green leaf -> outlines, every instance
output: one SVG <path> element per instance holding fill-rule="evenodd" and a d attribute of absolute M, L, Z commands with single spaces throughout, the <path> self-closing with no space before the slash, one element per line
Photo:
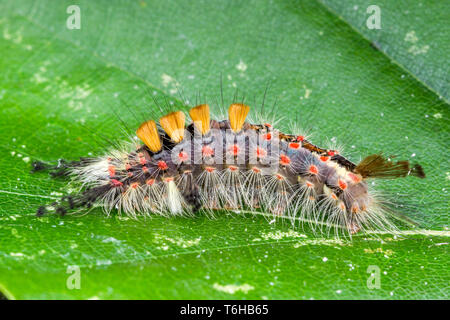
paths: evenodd
<path fill-rule="evenodd" d="M 372 48 L 367 40 L 320 4 L 312 1 L 267 2 L 257 1 L 132 2 L 80 1 L 81 30 L 68 30 L 66 25 L 68 1 L 17 1 L 0 4 L 0 53 L 1 156 L 0 203 L 0 290 L 7 298 L 28 299 L 69 298 L 121 298 L 190 299 L 200 298 L 277 299 L 375 298 L 388 299 L 448 298 L 448 194 L 450 170 L 447 153 L 450 128 L 448 104 L 423 85 L 428 85 L 444 96 L 446 91 L 432 85 L 411 67 L 406 71 L 379 51 Z M 222 77 L 225 98 L 230 100 L 237 86 L 255 106 L 261 103 L 265 88 L 270 84 L 267 107 L 277 101 L 276 111 L 279 118 L 296 119 L 314 134 L 312 141 L 323 145 L 328 137 L 347 148 L 345 154 L 355 161 L 366 155 L 380 151 L 422 163 L 428 176 L 423 180 L 410 178 L 391 181 L 376 181 L 376 189 L 405 206 L 401 211 L 421 223 L 421 230 L 410 230 L 402 238 L 388 234 L 358 235 L 351 241 L 314 235 L 308 228 L 292 230 L 288 223 L 268 223 L 267 217 L 220 213 L 216 217 L 131 219 L 114 215 L 108 218 L 98 209 L 76 216 L 35 218 L 34 213 L 39 205 L 51 202 L 68 189 L 66 181 L 29 173 L 31 160 L 73 159 L 105 151 L 104 138 L 119 140 L 127 139 L 114 113 L 118 114 L 132 131 L 145 117 L 161 115 L 150 96 L 167 94 L 176 104 L 180 103 L 180 92 L 194 103 L 198 92 L 215 106 L 220 99 L 219 83 Z M 380 288 L 370 288 L 370 271 L 380 269 Z M 417 60 L 408 60 L 411 66 L 424 65 L 428 69 L 428 58 L 416 55 Z M 79 268 L 81 289 L 72 288 L 75 272 L 71 265 Z M 448 60 L 442 49 L 435 59 Z"/>
<path fill-rule="evenodd" d="M 367 9 L 374 4 L 373 1 L 363 0 L 354 1 L 352 5 L 346 4 L 342 1 L 332 0 L 320 0 L 329 10 L 337 14 L 370 41 L 374 47 L 384 52 L 395 62 L 408 71 L 421 82 L 447 101 L 450 99 L 449 84 L 450 80 L 448 63 L 449 53 L 445 45 L 450 36 L 450 31 L 447 25 L 450 18 L 450 13 L 445 2 L 439 0 L 422 2 L 412 0 L 398 1 L 381 0 L 376 2 L 380 13 L 380 29 L 368 29 L 366 20 L 374 13 L 371 8 L 367 14 Z"/>

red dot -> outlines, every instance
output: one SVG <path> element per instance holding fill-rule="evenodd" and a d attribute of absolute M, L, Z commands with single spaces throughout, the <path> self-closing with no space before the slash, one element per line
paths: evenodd
<path fill-rule="evenodd" d="M 128 162 L 125 166 L 126 171 L 127 170 L 131 170 L 132 167 L 131 166 Z"/>
<path fill-rule="evenodd" d="M 178 156 L 180 161 L 183 162 L 187 161 L 189 157 L 187 153 L 183 151 L 181 152 L 180 152 Z"/>
<path fill-rule="evenodd" d="M 214 151 L 211 147 L 207 146 L 203 146 L 202 148 L 202 152 L 203 156 L 212 156 L 214 155 Z"/>
<path fill-rule="evenodd" d="M 129 186 L 134 189 L 135 189 L 139 187 L 139 183 L 135 182 L 136 183 L 133 183 Z"/>
<path fill-rule="evenodd" d="M 320 159 L 322 162 L 327 162 L 329 159 L 329 157 L 325 156 L 321 156 Z"/>
<path fill-rule="evenodd" d="M 281 155 L 280 157 L 280 161 L 281 165 L 285 165 L 283 166 L 289 165 L 291 161 L 289 157 L 285 155 Z"/>
<path fill-rule="evenodd" d="M 296 137 L 297 141 L 304 141 L 305 137 L 300 135 L 301 136 L 297 136 L 297 139 Z"/>
<path fill-rule="evenodd" d="M 119 187 L 123 185 L 123 183 L 115 179 L 111 179 L 110 181 L 113 186 L 115 187 Z"/>
<path fill-rule="evenodd" d="M 237 156 L 239 152 L 239 148 L 238 145 L 232 145 L 229 149 L 229 150 L 232 155 Z"/>
<path fill-rule="evenodd" d="M 154 184 L 155 183 L 155 179 L 148 179 L 146 182 L 146 184 L 150 186 Z"/>
<path fill-rule="evenodd" d="M 318 169 L 315 165 L 311 165 L 309 168 L 309 173 L 316 175 L 318 174 Z"/>
<path fill-rule="evenodd" d="M 168 166 L 165 161 L 159 161 L 158 164 L 157 163 L 159 169 L 163 170 L 167 170 L 168 168 Z"/>
<path fill-rule="evenodd" d="M 266 156 L 267 155 L 267 151 L 265 149 L 257 147 L 256 152 L 256 154 L 258 158 L 262 158 Z"/>
<path fill-rule="evenodd" d="M 268 141 L 272 139 L 272 134 L 270 133 L 266 133 L 268 134 L 265 134 L 262 136 L 264 140 L 267 140 Z"/>
<path fill-rule="evenodd" d="M 298 143 L 291 142 L 293 143 L 289 143 L 289 148 L 293 149 L 297 149 L 300 148 L 300 144 Z"/>
<path fill-rule="evenodd" d="M 238 170 L 238 167 L 234 166 L 229 166 L 229 170 L 233 172 Z"/>
<path fill-rule="evenodd" d="M 208 167 L 210 166 L 206 167 L 205 166 L 205 170 L 210 173 L 216 170 L 215 169 L 214 167 Z"/>
<path fill-rule="evenodd" d="M 361 181 L 361 177 L 360 176 L 355 174 L 351 172 L 349 172 L 348 175 L 354 183 L 359 183 Z"/>
<path fill-rule="evenodd" d="M 253 167 L 252 170 L 254 173 L 260 173 L 261 171 L 259 168 L 255 167 Z"/>
<path fill-rule="evenodd" d="M 335 155 L 335 151 L 331 150 L 330 150 L 326 153 L 330 156 L 334 156 Z"/>
<path fill-rule="evenodd" d="M 340 179 L 338 181 L 339 188 L 342 190 L 345 190 L 347 187 L 347 183 Z"/>
<path fill-rule="evenodd" d="M 114 177 L 115 175 L 115 166 L 112 165 L 108 167 L 108 170 L 110 177 Z"/>
<path fill-rule="evenodd" d="M 146 163 L 146 159 L 144 157 L 140 157 L 139 161 L 141 165 L 145 165 Z"/>

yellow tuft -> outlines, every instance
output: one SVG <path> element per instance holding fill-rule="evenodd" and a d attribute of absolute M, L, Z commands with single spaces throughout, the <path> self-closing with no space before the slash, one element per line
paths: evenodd
<path fill-rule="evenodd" d="M 161 150 L 161 143 L 158 132 L 157 130 L 155 121 L 151 120 L 150 120 L 141 124 L 139 128 L 138 128 L 136 132 L 137 136 L 141 139 L 150 150 L 155 153 Z"/>
<path fill-rule="evenodd" d="M 247 115 L 250 109 L 250 107 L 246 105 L 242 104 L 234 103 L 235 104 L 231 104 L 228 111 L 229 115 L 229 119 L 231 127 L 234 132 L 238 132 L 241 130 L 244 123 Z"/>
<path fill-rule="evenodd" d="M 194 124 L 197 128 L 202 134 L 203 135 L 209 132 L 210 128 L 210 116 L 209 105 L 207 104 L 204 104 L 196 106 L 189 111 L 189 114 L 194 123 Z"/>
<path fill-rule="evenodd" d="M 184 137 L 185 121 L 185 116 L 183 112 L 177 111 L 166 115 L 160 119 L 160 123 L 165 132 L 166 132 L 175 143 L 178 143 L 182 141 Z"/>

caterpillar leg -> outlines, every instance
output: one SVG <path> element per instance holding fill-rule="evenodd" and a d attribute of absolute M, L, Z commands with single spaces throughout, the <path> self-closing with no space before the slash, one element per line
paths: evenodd
<path fill-rule="evenodd" d="M 111 189 L 110 186 L 101 186 L 94 188 L 85 190 L 84 192 L 78 195 L 67 195 L 62 197 L 59 200 L 55 201 L 49 205 L 45 205 L 41 206 L 37 209 L 36 216 L 42 216 L 47 213 L 55 213 L 63 216 L 67 214 L 69 210 L 71 210 L 82 207 L 91 208 L 94 203 L 100 198 L 102 197 Z"/>
<path fill-rule="evenodd" d="M 55 165 L 50 164 L 40 161 L 33 161 L 32 168 L 31 172 L 34 173 L 40 171 L 48 171 L 52 177 L 65 176 L 69 175 L 69 169 L 76 167 L 82 166 L 88 163 L 93 159 L 91 158 L 81 158 L 80 161 L 68 161 L 64 159 L 58 159 L 58 163 Z"/>
<path fill-rule="evenodd" d="M 352 235 L 356 234 L 357 233 L 361 230 L 361 228 L 357 223 L 353 222 L 351 222 L 348 226 L 347 228 L 349 233 Z"/>
<path fill-rule="evenodd" d="M 61 200 L 56 201 L 49 205 L 45 205 L 41 206 L 37 209 L 36 216 L 40 217 L 47 213 L 49 213 L 53 212 L 62 216 L 63 216 L 67 213 L 68 209 L 74 209 L 75 207 L 75 202 L 73 197 L 71 196 L 65 196 L 60 199 Z"/>

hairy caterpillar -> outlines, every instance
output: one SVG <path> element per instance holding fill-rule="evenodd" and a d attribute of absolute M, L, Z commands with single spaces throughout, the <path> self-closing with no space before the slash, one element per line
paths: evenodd
<path fill-rule="evenodd" d="M 207 211 L 247 209 L 251 211 L 260 210 L 271 213 L 276 217 L 286 217 L 295 220 L 319 222 L 345 230 L 351 235 L 361 230 L 396 228 L 389 220 L 389 215 L 378 203 L 368 188 L 367 180 L 371 178 L 396 178 L 410 175 L 425 178 L 422 167 L 417 164 L 410 166 L 408 161 L 393 162 L 379 154 L 370 155 L 357 164 L 352 163 L 336 150 L 320 148 L 301 135 L 283 133 L 268 123 L 257 124 L 246 122 L 250 107 L 242 103 L 233 103 L 228 107 L 228 120 L 212 120 L 208 104 L 201 104 L 188 111 L 192 122 L 186 126 L 185 115 L 182 111 L 171 112 L 159 119 L 159 125 L 153 120 L 144 121 L 135 133 L 143 143 L 130 142 L 99 157 L 85 158 L 71 162 L 60 160 L 55 167 L 39 162 L 33 162 L 34 171 L 49 169 L 54 176 L 69 176 L 81 187 L 78 194 L 66 196 L 51 205 L 40 207 L 37 212 L 38 217 L 51 210 L 64 216 L 70 208 L 101 206 L 108 214 L 114 209 L 131 216 L 156 214 L 170 216 L 195 214 L 200 209 Z"/>

